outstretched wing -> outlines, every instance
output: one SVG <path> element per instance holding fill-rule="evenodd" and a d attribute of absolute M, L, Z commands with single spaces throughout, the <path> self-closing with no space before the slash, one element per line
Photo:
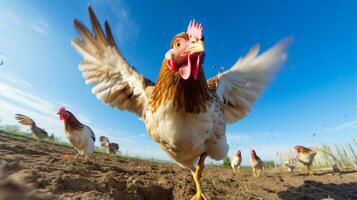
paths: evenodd
<path fill-rule="evenodd" d="M 80 40 L 74 39 L 72 40 L 72 44 L 79 53 L 84 57 L 79 67 L 87 84 L 93 84 L 92 93 L 96 95 L 98 99 L 112 107 L 116 107 L 122 110 L 127 110 L 133 112 L 142 118 L 145 114 L 145 110 L 148 103 L 147 96 L 145 92 L 147 87 L 154 85 L 152 82 L 141 75 L 132 67 L 128 63 L 117 48 L 110 28 L 107 20 L 105 23 L 106 34 L 105 35 L 91 7 L 89 7 L 89 14 L 93 29 L 93 34 L 80 22 L 74 19 L 74 26 L 81 36 Z"/>
<path fill-rule="evenodd" d="M 24 125 L 32 126 L 32 125 L 36 123 L 29 117 L 21 114 L 16 114 L 15 117 L 19 122 L 20 123 Z"/>
<path fill-rule="evenodd" d="M 232 123 L 242 118 L 248 114 L 257 99 L 272 80 L 274 76 L 279 70 L 286 59 L 285 49 L 290 42 L 290 38 L 280 42 L 265 52 L 259 55 L 259 45 L 256 46 L 249 51 L 245 57 L 241 58 L 228 70 L 208 80 L 208 84 L 210 89 L 216 92 L 217 95 L 224 104 L 224 114 L 226 123 Z"/>

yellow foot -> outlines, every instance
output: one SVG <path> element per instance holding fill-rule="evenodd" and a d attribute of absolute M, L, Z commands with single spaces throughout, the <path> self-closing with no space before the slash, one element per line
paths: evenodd
<path fill-rule="evenodd" d="M 66 154 L 64 154 L 63 156 L 62 154 L 62 159 L 66 161 L 70 161 L 74 159 L 74 156 Z"/>
<path fill-rule="evenodd" d="M 203 193 L 199 194 L 201 193 L 197 193 L 190 199 L 193 200 L 207 200 L 209 199 L 205 196 L 207 195 L 201 194 Z"/>

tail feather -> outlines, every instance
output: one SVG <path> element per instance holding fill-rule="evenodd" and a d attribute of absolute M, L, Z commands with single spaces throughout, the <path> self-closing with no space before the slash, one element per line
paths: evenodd
<path fill-rule="evenodd" d="M 32 119 L 27 116 L 20 114 L 16 114 L 15 117 L 19 122 L 20 123 L 24 125 L 32 126 L 36 124 L 35 123 Z"/>

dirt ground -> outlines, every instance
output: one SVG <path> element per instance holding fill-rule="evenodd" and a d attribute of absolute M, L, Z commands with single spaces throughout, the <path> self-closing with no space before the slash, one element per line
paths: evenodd
<path fill-rule="evenodd" d="M 10 136 L 0 132 L 0 199 L 117 199 L 124 200 L 128 199 L 141 200 L 189 199 L 195 192 L 193 180 L 188 170 L 182 169 L 174 164 L 168 164 L 144 161 L 99 154 L 92 156 L 90 161 L 79 161 L 69 162 L 62 159 L 63 154 L 75 154 L 73 149 L 23 138 Z M 239 175 L 233 176 L 232 170 L 212 166 L 205 169 L 203 176 L 203 188 L 210 200 L 221 199 L 306 199 L 321 199 L 329 197 L 336 199 L 357 199 L 357 172 L 351 172 L 335 175 L 325 172 L 310 176 L 300 173 L 290 174 L 286 172 L 265 172 L 260 178 L 251 177 L 251 171 L 246 169 L 241 171 Z"/>

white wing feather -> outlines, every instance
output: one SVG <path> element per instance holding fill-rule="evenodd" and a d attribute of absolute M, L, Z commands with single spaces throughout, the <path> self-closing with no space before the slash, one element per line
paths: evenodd
<path fill-rule="evenodd" d="M 127 110 L 136 113 L 139 117 L 143 117 L 148 101 L 145 91 L 146 87 L 153 85 L 153 83 L 140 74 L 132 67 L 128 63 L 116 47 L 108 22 L 105 23 L 106 34 L 105 36 L 96 17 L 92 9 L 89 6 L 89 13 L 93 28 L 94 35 L 82 24 L 78 21 L 74 20 L 74 25 L 81 36 L 81 40 L 73 39 L 72 44 L 79 53 L 83 55 L 83 60 L 80 65 L 79 68 L 87 84 L 93 84 L 92 93 L 96 95 L 96 97 L 104 103 L 122 110 Z"/>
<path fill-rule="evenodd" d="M 250 50 L 248 54 L 244 57 L 239 59 L 230 69 L 216 76 L 216 93 L 220 99 L 224 104 L 225 121 L 228 123 L 232 123 L 242 118 L 249 113 L 253 105 L 257 99 L 272 80 L 274 76 L 279 70 L 286 59 L 286 53 L 284 52 L 289 40 L 284 40 L 271 48 L 259 56 L 259 45 Z"/>

